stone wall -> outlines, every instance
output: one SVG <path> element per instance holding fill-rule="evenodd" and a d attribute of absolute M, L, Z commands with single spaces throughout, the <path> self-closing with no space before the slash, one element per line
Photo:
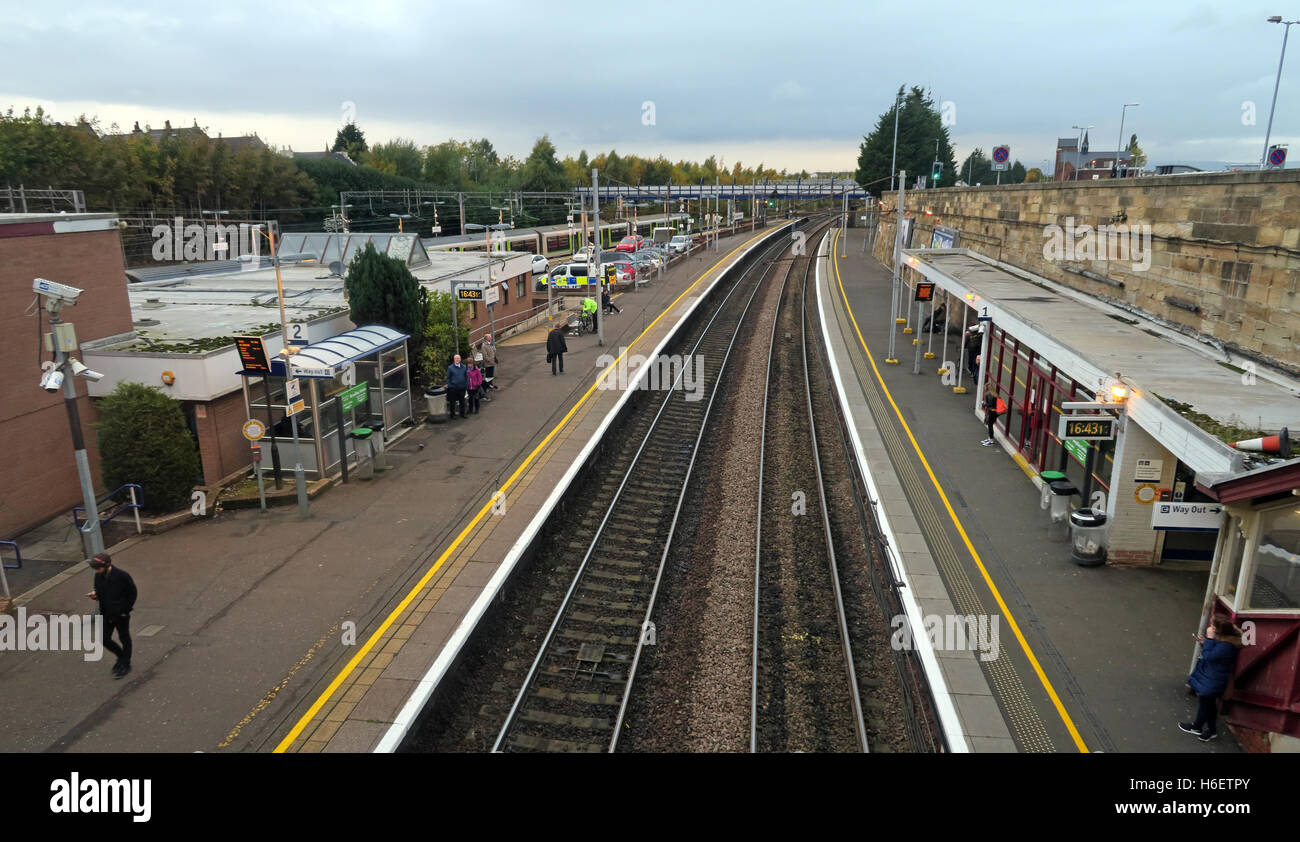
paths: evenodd
<path fill-rule="evenodd" d="M 1241 355 L 1300 374 L 1300 170 L 1177 175 L 1159 177 L 908 191 L 905 211 L 916 219 L 912 247 L 927 247 L 935 224 L 960 230 L 958 245 L 1170 323 L 1187 333 L 1214 338 Z M 887 194 L 875 244 L 875 255 L 887 264 L 892 258 L 897 194 Z M 1108 225 L 1115 229 L 1109 241 L 1087 233 Z"/>

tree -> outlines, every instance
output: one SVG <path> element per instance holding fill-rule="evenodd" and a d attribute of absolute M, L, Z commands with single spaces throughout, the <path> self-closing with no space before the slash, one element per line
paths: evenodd
<path fill-rule="evenodd" d="M 895 103 L 881 115 L 872 133 L 865 137 L 860 147 L 855 181 L 877 195 L 889 189 L 891 160 L 893 159 L 895 115 L 900 99 L 903 107 L 898 115 L 897 170 L 906 170 L 909 183 L 918 175 L 929 176 L 936 157 L 944 166 L 942 177 L 936 186 L 952 186 L 958 177 L 948 132 L 932 100 L 921 88 L 913 86 L 904 98 L 904 89 L 900 87 Z"/>
<path fill-rule="evenodd" d="M 1139 147 L 1137 139 L 1137 134 L 1132 134 L 1127 149 L 1130 153 L 1131 157 L 1131 166 L 1138 169 L 1145 167 L 1147 160 L 1147 154 Z"/>
<path fill-rule="evenodd" d="M 403 261 L 378 252 L 372 243 L 367 243 L 365 249 L 358 253 L 347 270 L 345 278 L 345 290 L 350 309 L 350 318 L 357 326 L 380 323 L 409 335 L 410 353 L 415 358 L 419 357 L 428 314 L 429 304 L 427 292 L 411 273 Z"/>
<path fill-rule="evenodd" d="M 1046 181 L 1044 174 L 1040 168 L 1035 167 L 1028 170 L 1025 177 L 1025 183 Z"/>
<path fill-rule="evenodd" d="M 421 179 L 424 162 L 424 155 L 413 140 L 398 138 L 384 144 L 377 144 L 370 151 L 366 159 L 366 164 L 385 173 L 413 179 Z"/>
<path fill-rule="evenodd" d="M 572 186 L 566 176 L 564 167 L 557 161 L 555 148 L 548 136 L 544 135 L 536 141 L 531 153 L 524 163 L 519 175 L 518 188 L 525 191 L 549 191 L 560 192 L 568 189 Z"/>
<path fill-rule="evenodd" d="M 364 134 L 354 122 L 349 122 L 339 130 L 331 148 L 333 152 L 343 152 L 356 163 L 361 163 L 364 156 L 368 149 Z"/>
<path fill-rule="evenodd" d="M 113 392 L 98 402 L 100 421 L 96 424 L 101 460 L 102 477 L 107 488 L 114 489 L 128 483 L 141 485 L 143 509 L 150 512 L 165 513 L 189 507 L 192 488 L 201 480 L 201 465 L 197 446 L 178 402 L 161 393 L 158 389 L 141 384 L 122 381 Z"/>
<path fill-rule="evenodd" d="M 423 331 L 421 354 L 414 358 L 419 360 L 419 375 L 424 378 L 426 383 L 441 383 L 447 366 L 458 347 L 462 354 L 469 350 L 469 333 L 468 326 L 470 311 L 468 303 L 458 302 L 459 346 L 453 335 L 451 310 L 452 300 L 450 293 L 434 292 L 430 297 L 427 317 Z"/>

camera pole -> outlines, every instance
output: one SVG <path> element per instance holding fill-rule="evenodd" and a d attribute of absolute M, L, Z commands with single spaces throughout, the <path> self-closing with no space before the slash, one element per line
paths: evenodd
<path fill-rule="evenodd" d="M 55 368 L 63 374 L 62 392 L 71 430 L 74 454 L 87 520 L 81 531 L 87 559 L 104 550 L 104 545 L 96 498 L 77 405 L 77 398 L 73 372 L 71 368 L 69 355 L 62 350 L 54 340 Z M 51 339 L 59 335 L 56 327 L 60 322 L 58 315 L 59 302 L 52 298 L 46 300 L 50 313 Z"/>

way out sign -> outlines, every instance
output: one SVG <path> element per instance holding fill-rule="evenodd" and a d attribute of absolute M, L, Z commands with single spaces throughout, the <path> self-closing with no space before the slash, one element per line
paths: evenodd
<path fill-rule="evenodd" d="M 1153 530 L 1176 531 L 1219 531 L 1225 514 L 1223 505 L 1215 503 L 1164 502 L 1153 503 L 1152 512 L 1152 526 Z"/>

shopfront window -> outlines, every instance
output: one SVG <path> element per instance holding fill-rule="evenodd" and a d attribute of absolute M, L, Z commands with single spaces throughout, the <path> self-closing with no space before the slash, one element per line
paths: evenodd
<path fill-rule="evenodd" d="M 1300 607 L 1300 507 L 1293 501 L 1285 505 L 1260 512 L 1251 583 L 1244 608 L 1261 610 L 1274 609 L 1292 609 Z"/>

